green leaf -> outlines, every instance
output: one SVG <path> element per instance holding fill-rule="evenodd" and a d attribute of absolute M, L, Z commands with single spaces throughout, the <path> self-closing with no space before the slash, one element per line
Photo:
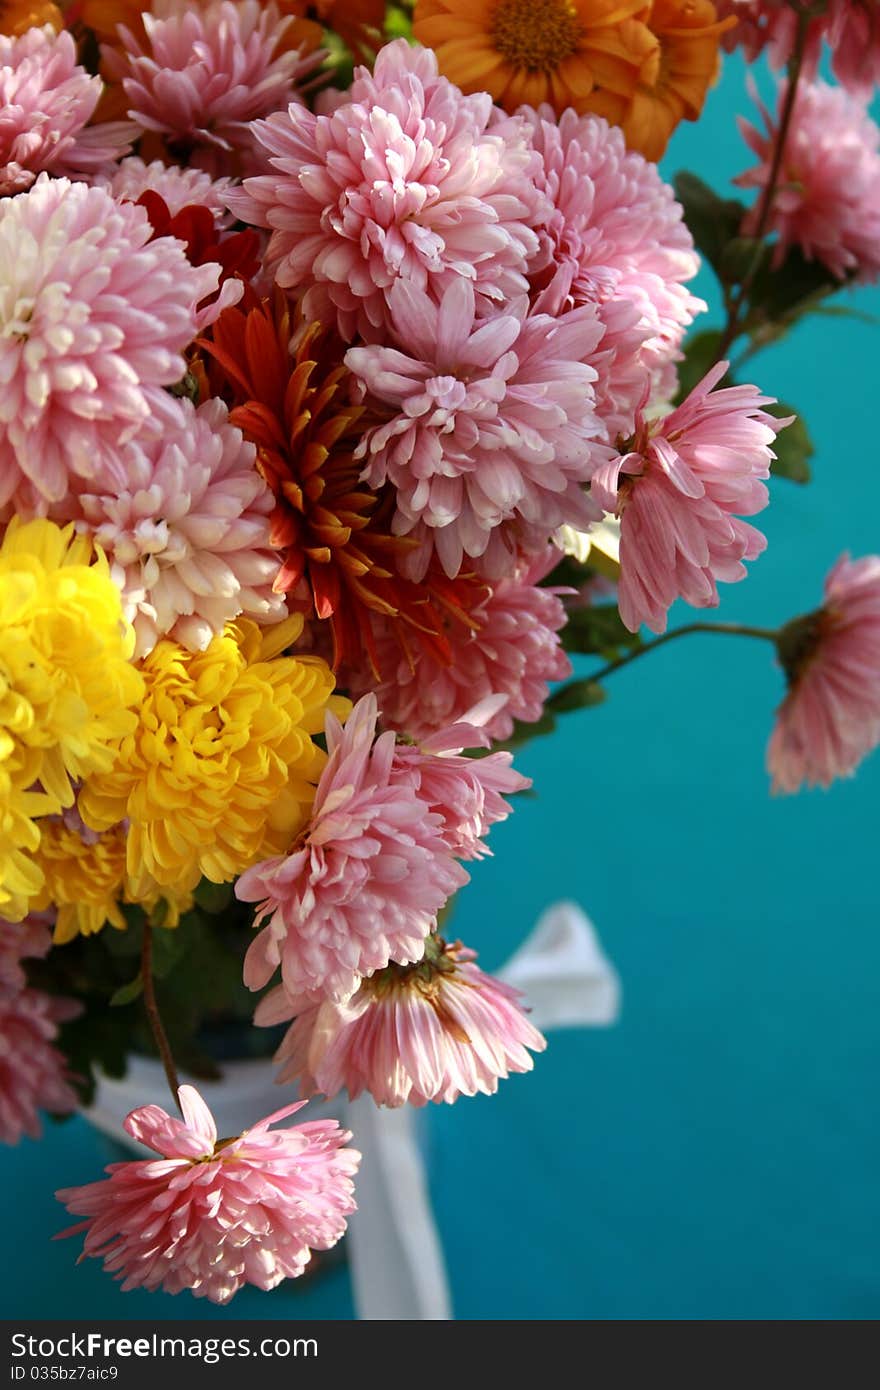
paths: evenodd
<path fill-rule="evenodd" d="M 786 478 L 801 485 L 811 480 L 809 461 L 814 452 L 814 447 L 803 418 L 782 401 L 766 408 L 768 413 L 778 418 L 795 415 L 795 419 L 777 435 L 774 447 L 776 457 L 771 466 L 772 475 Z"/>
<path fill-rule="evenodd" d="M 726 248 L 737 237 L 747 208 L 737 200 L 721 198 L 711 187 L 690 172 L 681 172 L 674 179 L 675 193 L 684 210 L 685 220 L 698 248 L 723 281 L 723 261 Z"/>
<path fill-rule="evenodd" d="M 782 265 L 772 268 L 768 261 L 754 278 L 749 295 L 750 309 L 747 325 L 751 333 L 765 324 L 783 328 L 789 326 L 804 314 L 818 307 L 823 299 L 842 288 L 844 283 L 839 280 L 821 263 L 807 260 L 798 248 L 793 247 L 788 252 Z"/>
<path fill-rule="evenodd" d="M 720 272 L 723 282 L 730 285 L 739 285 L 750 276 L 760 274 L 768 264 L 773 250 L 767 242 L 750 237 L 735 236 L 724 248 L 721 257 Z"/>
<path fill-rule="evenodd" d="M 606 697 L 606 692 L 600 684 L 588 678 L 573 680 L 555 692 L 548 700 L 546 708 L 554 713 L 565 713 L 588 707 L 592 707 L 602 703 Z"/>
<path fill-rule="evenodd" d="M 139 974 L 127 984 L 123 985 L 114 992 L 109 1001 L 110 1008 L 130 1004 L 140 997 L 143 991 L 143 979 Z"/>
<path fill-rule="evenodd" d="M 641 645 L 639 636 L 628 631 L 622 621 L 616 604 L 601 604 L 573 610 L 570 614 L 566 626 L 561 632 L 562 644 L 567 651 L 585 654 L 597 654 L 609 661 L 618 656 L 622 650 L 629 650 Z"/>

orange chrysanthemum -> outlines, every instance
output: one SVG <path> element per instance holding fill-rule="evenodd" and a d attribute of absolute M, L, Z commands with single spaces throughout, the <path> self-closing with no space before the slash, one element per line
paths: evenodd
<path fill-rule="evenodd" d="M 0 0 L 0 33 L 7 35 L 20 35 L 31 27 L 49 24 L 59 32 L 64 26 L 64 18 L 58 5 L 53 3 L 45 3 L 41 0 Z"/>
<path fill-rule="evenodd" d="M 436 50 L 441 71 L 465 91 L 487 90 L 508 111 L 522 104 L 550 103 L 560 114 L 569 105 L 579 112 L 588 109 L 589 98 L 598 86 L 626 100 L 657 60 L 658 41 L 644 22 L 645 0 L 417 0 L 413 29 L 415 39 Z"/>
<path fill-rule="evenodd" d="M 211 387 L 231 405 L 230 419 L 257 447 L 257 466 L 277 500 L 270 526 L 270 541 L 285 557 L 274 588 L 289 593 L 294 604 L 304 598 L 317 618 L 330 621 L 335 663 L 361 664 L 364 649 L 375 668 L 370 611 L 403 623 L 411 641 L 426 643 L 442 663 L 450 660 L 445 624 L 450 620 L 472 626 L 466 610 L 477 605 L 483 593 L 477 580 L 466 577 L 451 581 L 434 570 L 418 585 L 400 576 L 399 563 L 415 542 L 392 534 L 393 495 L 374 492 L 359 480 L 363 465 L 352 457 L 365 427 L 364 408 L 354 401 L 342 343 L 319 323 L 303 324 L 294 335 L 289 303 L 282 292 L 248 310 L 236 306 L 224 311 L 202 345 L 212 360 L 207 372 Z"/>
<path fill-rule="evenodd" d="M 654 162 L 660 159 L 674 130 L 681 120 L 696 120 L 701 113 L 709 87 L 718 75 L 720 36 L 737 21 L 733 16 L 719 22 L 712 0 L 655 0 L 646 21 L 660 43 L 656 62 L 639 82 L 633 94 L 625 102 L 610 91 L 595 94 L 588 108 L 622 126 L 628 145 Z"/>

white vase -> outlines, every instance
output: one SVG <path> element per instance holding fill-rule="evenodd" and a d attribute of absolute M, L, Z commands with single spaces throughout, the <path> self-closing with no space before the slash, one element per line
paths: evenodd
<path fill-rule="evenodd" d="M 181 1074 L 181 1082 L 194 1084 L 213 1113 L 220 1137 L 233 1137 L 296 1099 L 293 1087 L 276 1085 L 274 1066 L 270 1059 L 249 1058 L 222 1064 L 222 1075 L 219 1080 L 208 1081 Z M 84 1117 L 94 1128 L 143 1157 L 145 1149 L 129 1136 L 123 1127 L 124 1118 L 134 1109 L 149 1104 L 156 1104 L 173 1111 L 163 1067 L 159 1059 L 130 1054 L 126 1075 L 121 1078 L 111 1078 L 99 1072 L 92 1104 L 82 1110 Z M 300 1118 L 311 1120 L 334 1118 L 344 1123 L 345 1102 L 342 1098 L 331 1101 L 311 1101 Z"/>

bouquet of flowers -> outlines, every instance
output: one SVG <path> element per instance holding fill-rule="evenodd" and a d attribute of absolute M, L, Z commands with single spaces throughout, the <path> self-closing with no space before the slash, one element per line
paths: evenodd
<path fill-rule="evenodd" d="M 386 7 L 380 0 L 2 0 L 0 29 L 0 1138 L 38 1134 L 40 1112 L 69 1113 L 134 1050 L 161 1056 L 177 1115 L 153 1103 L 130 1113 L 125 1127 L 159 1157 L 111 1165 L 102 1181 L 59 1192 L 92 1254 L 129 1287 L 184 1291 L 224 1304 L 245 1282 L 269 1290 L 339 1239 L 352 1209 L 359 1154 L 333 1119 L 277 1127 L 315 1095 L 366 1094 L 392 1108 L 491 1093 L 546 1045 L 516 990 L 486 974 L 446 926 L 449 904 L 528 781 L 512 766 L 515 747 L 604 696 L 609 676 L 661 644 L 696 632 L 748 637 L 772 644 L 786 681 L 766 759 L 776 792 L 847 776 L 880 738 L 880 556 L 839 559 L 819 604 L 777 630 L 701 620 L 666 629 L 674 602 L 710 609 L 766 546 L 752 519 L 767 505 L 770 474 L 806 483 L 811 441 L 799 413 L 741 378 L 744 364 L 842 287 L 880 273 L 880 134 L 867 109 L 880 75 L 880 10 L 875 0 L 426 0 Z M 686 173 L 671 188 L 655 167 L 679 121 L 698 119 L 725 47 L 785 70 L 776 105 L 742 128 L 755 162 L 738 180 L 751 199 L 727 199 Z M 216 1074 L 212 1037 L 231 1027 L 277 1056 L 281 1108 L 237 1136 L 221 1136 L 193 1079 Z M 685 337 L 705 305 L 689 289 L 703 256 L 720 281 L 726 322 Z M 837 83 L 816 76 L 828 54 Z"/>

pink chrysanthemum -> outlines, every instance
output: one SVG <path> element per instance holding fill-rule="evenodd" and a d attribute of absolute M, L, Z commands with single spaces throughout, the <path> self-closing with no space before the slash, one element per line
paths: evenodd
<path fill-rule="evenodd" d="M 749 385 L 713 390 L 727 371 L 727 363 L 716 364 L 673 412 L 652 423 L 639 414 L 632 449 L 595 473 L 591 490 L 602 508 L 621 517 L 619 604 L 622 620 L 632 632 L 645 622 L 654 632 L 665 632 L 669 607 L 679 597 L 698 608 L 718 605 L 717 581 L 734 582 L 746 576 L 743 560 L 755 559 L 767 546 L 763 535 L 738 517 L 758 513 L 769 501 L 764 481 L 769 475 L 773 440 L 785 423 L 760 408 L 774 402 Z"/>
<path fill-rule="evenodd" d="M 205 320 L 196 307 L 218 288 L 220 265 L 191 266 L 181 243 L 171 238 L 155 238 L 145 210 L 132 203 L 116 203 L 104 190 L 42 175 L 28 192 L 0 202 L 0 507 L 14 497 L 23 510 L 45 511 L 48 503 L 64 498 L 74 476 L 92 477 L 99 460 L 112 468 L 121 443 L 132 437 L 165 395 L 160 389 L 181 379 L 186 365 L 182 353 Z M 208 312 L 208 321 L 223 305 L 219 303 Z"/>
<path fill-rule="evenodd" d="M 0 921 L 0 1142 L 13 1145 L 25 1135 L 36 1139 L 41 1133 L 40 1110 L 62 1115 L 76 1108 L 77 1098 L 70 1084 L 65 1058 L 53 1044 L 58 1037 L 58 1024 L 76 1015 L 80 1006 L 73 1000 L 57 998 L 27 986 L 22 959 L 44 956 L 52 943 L 48 927 L 35 915 L 19 923 Z"/>
<path fill-rule="evenodd" d="M 802 784 L 828 786 L 836 778 L 848 776 L 880 740 L 880 556 L 871 556 L 853 561 L 845 553 L 826 577 L 823 606 L 816 612 L 787 624 L 777 643 L 789 685 L 768 748 L 768 767 L 775 792 L 795 793 Z"/>
<path fill-rule="evenodd" d="M 130 147 L 135 127 L 126 122 L 102 123 L 86 130 L 100 96 L 103 84 L 77 63 L 76 47 L 70 32 L 57 33 L 48 25 L 43 28 L 32 28 L 17 36 L 0 35 L 0 197 L 27 189 L 42 170 L 75 178 L 93 175 L 108 166 Z"/>
<path fill-rule="evenodd" d="M 243 901 L 260 903 L 257 924 L 264 922 L 245 959 L 245 983 L 254 990 L 264 986 L 280 964 L 284 989 L 291 995 L 344 1000 L 357 990 L 360 978 L 395 961 L 404 965 L 419 960 L 440 908 L 469 875 L 453 858 L 445 839 L 442 819 L 421 800 L 410 778 L 399 777 L 395 762 L 395 735 L 389 731 L 374 741 L 378 711 L 375 696 L 367 695 L 355 706 L 344 729 L 332 714 L 327 716 L 326 731 L 329 758 L 319 783 L 308 830 L 286 856 L 265 860 L 245 872 L 237 882 L 236 895 Z"/>
<path fill-rule="evenodd" d="M 526 260 L 539 248 L 533 225 L 543 207 L 531 174 L 537 162 L 521 121 L 505 119 L 489 128 L 494 112 L 488 94 L 467 97 L 438 74 L 434 53 L 397 40 L 380 50 L 373 75 L 360 68 L 346 104 L 320 117 L 297 105 L 256 125 L 255 132 L 273 172 L 246 180 L 243 189 L 230 195 L 230 207 L 247 222 L 272 229 L 267 260 L 281 286 L 308 289 L 305 306 L 308 317 L 325 320 L 335 309 L 343 339 L 379 340 L 388 322 L 388 292 L 401 279 L 436 297 L 461 276 L 472 282 L 481 303 L 494 303 L 526 290 Z"/>
<path fill-rule="evenodd" d="M 559 524 L 587 525 L 598 516 L 583 489 L 597 463 L 610 452 L 595 441 L 604 431 L 595 413 L 593 386 L 597 373 L 586 361 L 602 338 L 603 328 L 592 304 L 555 319 L 545 315 L 526 316 L 526 299 L 488 321 L 476 320 L 473 286 L 459 277 L 446 288 L 439 308 L 425 291 L 401 280 L 389 292 L 389 308 L 398 348 L 375 345 L 348 349 L 345 361 L 389 419 L 369 431 L 356 452 L 367 459 L 364 477 L 373 488 L 392 481 L 396 490 L 395 530 L 402 535 L 425 527 L 447 576 L 456 577 L 466 556 L 480 560 L 481 568 L 494 577 L 511 570 L 510 550 L 501 527 L 530 534 L 540 545 Z"/>
<path fill-rule="evenodd" d="M 410 654 L 401 654 L 400 643 L 390 625 L 379 616 L 373 619 L 377 663 L 384 676 L 378 686 L 369 668 L 345 672 L 348 684 L 355 696 L 367 689 L 376 689 L 384 724 L 420 741 L 465 718 L 474 703 L 496 695 L 506 697 L 484 724 L 484 731 L 491 739 L 504 740 L 513 732 L 514 721 L 533 722 L 540 718 L 549 693 L 548 682 L 566 679 L 572 668 L 557 635 L 567 621 L 563 605 L 553 590 L 536 586 L 549 567 L 542 559 L 513 577 L 499 581 L 473 616 L 479 627 L 470 633 L 459 626 L 449 631 L 452 661 L 445 666 L 423 646 L 414 646 Z"/>
<path fill-rule="evenodd" d="M 831 55 L 831 67 L 838 80 L 852 92 L 864 98 L 880 81 L 880 11 L 875 0 L 827 0 L 821 12 L 810 16 L 803 70 L 808 77 L 814 76 L 819 66 L 824 40 Z M 723 37 L 726 48 L 742 46 L 750 62 L 766 49 L 771 64 L 778 70 L 786 66 L 794 50 L 798 24 L 796 9 L 788 0 L 715 0 L 719 18 L 734 16 L 741 22 Z"/>
<path fill-rule="evenodd" d="M 281 989 L 273 990 L 258 1006 L 256 1022 L 267 1026 L 297 1016 L 275 1056 L 280 1065 L 279 1082 L 297 1082 L 304 1094 L 322 1092 L 331 1097 L 345 1088 L 352 1099 L 367 1090 L 377 1103 L 391 1107 L 455 1101 L 460 1095 L 495 1094 L 499 1079 L 533 1069 L 531 1053 L 543 1051 L 547 1042 L 523 1014 L 519 992 L 477 968 L 475 953 L 458 943 L 448 946 L 432 936 L 422 962 L 410 967 L 391 966 L 363 981 L 357 993 L 347 1003 L 290 1001 Z"/>
<path fill-rule="evenodd" d="M 194 7 L 189 0 L 157 0 L 142 18 L 147 37 L 146 49 L 130 31 L 120 27 L 122 48 L 108 47 L 103 52 L 109 73 L 123 84 L 131 116 L 145 129 L 167 136 L 176 151 L 195 161 L 217 162 L 220 152 L 252 149 L 254 140 L 249 122 L 285 107 L 297 97 L 296 82 L 314 69 L 322 55 L 288 47 L 284 40 L 294 18 L 282 14 L 273 0 L 213 0 Z"/>
<path fill-rule="evenodd" d="M 127 1133 L 159 1154 L 160 1158 L 109 1164 L 106 1179 L 55 1193 L 71 1213 L 87 1219 L 61 1236 L 86 1232 L 83 1255 L 103 1259 L 104 1269 L 122 1280 L 122 1291 L 143 1288 L 175 1294 L 185 1289 L 216 1304 L 226 1304 L 245 1283 L 266 1291 L 303 1272 L 314 1250 L 331 1249 L 345 1232 L 347 1216 L 355 1209 L 353 1179 L 360 1160 L 358 1151 L 343 1147 L 352 1136 L 331 1120 L 310 1122 L 274 1131 L 269 1127 L 301 1109 L 305 1101 L 285 1107 L 235 1138 L 219 1139 L 211 1111 L 194 1087 L 183 1085 L 178 1092 L 183 1121 L 150 1104 L 130 1113 L 125 1122 Z"/>
<path fill-rule="evenodd" d="M 273 496 L 254 466 L 255 449 L 229 421 L 224 403 L 211 398 L 197 409 L 187 400 L 168 397 L 149 425 L 119 451 L 115 472 L 125 478 L 122 484 L 100 469 L 94 483 L 85 484 L 78 500 L 78 529 L 92 535 L 106 553 L 123 595 L 124 608 L 137 633 L 136 657 L 146 655 L 165 634 L 192 650 L 203 650 L 227 622 L 243 614 L 263 624 L 284 618 L 287 611 L 283 595 L 274 594 L 271 587 L 280 567 L 280 557 L 269 546 L 269 520 L 274 504 Z"/>
<path fill-rule="evenodd" d="M 537 183 L 552 204 L 549 219 L 541 231 L 542 254 L 532 276 L 536 310 L 555 316 L 564 309 L 594 303 L 607 330 L 600 346 L 609 358 L 600 366 L 597 386 L 598 410 L 610 438 L 631 433 L 647 370 L 654 376 L 665 398 L 674 393 L 675 367 L 684 330 L 706 306 L 684 287 L 699 269 L 699 260 L 679 204 L 653 164 L 626 148 L 622 131 L 596 116 L 579 116 L 569 108 L 558 120 L 548 105 L 536 111 L 525 106 L 520 112 L 528 121 L 543 164 Z"/>
<path fill-rule="evenodd" d="M 773 265 L 781 265 L 790 246 L 798 245 L 807 260 L 819 260 L 839 279 L 850 275 L 873 280 L 880 274 L 880 131 L 863 104 L 840 87 L 802 82 L 799 86 L 770 214 L 769 229 L 778 235 Z M 760 189 L 758 200 L 743 222 L 743 234 L 754 236 L 778 137 L 778 123 L 760 102 L 766 133 L 740 118 L 740 130 L 760 163 L 734 180 L 742 187 Z M 780 113 L 787 89 L 783 83 L 779 96 Z"/>
<path fill-rule="evenodd" d="M 198 206 L 207 207 L 221 226 L 225 226 L 231 218 L 226 208 L 226 196 L 234 181 L 223 177 L 214 179 L 206 172 L 196 168 L 164 165 L 159 159 L 146 164 L 139 158 L 133 156 L 123 160 L 113 172 L 112 177 L 99 181 L 115 198 L 135 202 L 147 191 L 155 192 L 162 198 L 172 218 L 185 207 Z"/>
<path fill-rule="evenodd" d="M 442 821 L 442 835 L 455 858 L 470 860 L 481 858 L 491 853 L 483 841 L 491 826 L 507 818 L 512 809 L 503 797 L 531 787 L 531 780 L 520 775 L 512 766 L 512 753 L 501 751 L 476 758 L 463 755 L 465 749 L 487 748 L 491 742 L 485 727 L 507 702 L 505 696 L 488 699 L 468 712 L 463 720 L 424 738 L 416 745 L 399 744 L 395 754 L 397 776 L 411 780 L 420 798 Z"/>

